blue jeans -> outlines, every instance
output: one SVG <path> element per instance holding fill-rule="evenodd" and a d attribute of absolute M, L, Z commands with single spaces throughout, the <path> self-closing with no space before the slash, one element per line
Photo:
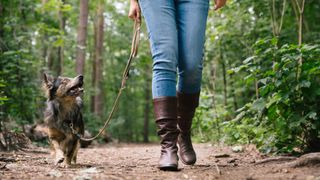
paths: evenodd
<path fill-rule="evenodd" d="M 147 27 L 151 46 L 151 50 L 153 62 L 153 69 L 152 90 L 153 98 L 156 98 L 166 96 L 176 96 L 176 91 L 189 94 L 200 92 L 203 66 L 203 51 L 205 39 L 205 34 L 206 24 L 209 6 L 209 0 L 139 0 L 140 5 Z M 178 86 L 177 83 L 177 73 L 178 75 Z"/>

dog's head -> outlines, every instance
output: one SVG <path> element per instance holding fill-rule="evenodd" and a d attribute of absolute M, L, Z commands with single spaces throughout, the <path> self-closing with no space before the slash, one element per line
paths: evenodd
<path fill-rule="evenodd" d="M 83 76 L 79 75 L 74 78 L 62 77 L 58 76 L 60 77 L 55 78 L 44 73 L 43 80 L 43 85 L 46 95 L 49 100 L 57 99 L 58 100 L 74 100 L 75 98 L 83 94 Z"/>

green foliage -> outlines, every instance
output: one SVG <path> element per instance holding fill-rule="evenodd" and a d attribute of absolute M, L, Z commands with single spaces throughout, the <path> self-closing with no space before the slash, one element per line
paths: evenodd
<path fill-rule="evenodd" d="M 39 112 L 39 92 L 38 85 L 39 87 L 38 74 L 39 60 L 30 46 L 33 41 L 33 36 L 34 24 L 37 19 L 35 14 L 33 12 L 33 8 L 31 4 L 34 1 L 25 1 L 21 2 L 13 1 L 3 1 L 1 4 L 1 11 L 2 15 L 0 21 L 1 30 L 0 31 L 0 111 L 1 109 L 0 118 L 0 131 L 3 130 L 3 121 L 12 125 L 21 125 L 33 122 Z M 19 7 L 24 7 L 19 11 L 15 11 L 15 9 Z M 17 130 L 18 126 L 13 126 L 12 128 Z"/>
<path fill-rule="evenodd" d="M 199 110 L 197 112 L 197 120 L 194 124 L 193 132 L 201 139 L 225 143 L 254 143 L 265 152 L 284 152 L 305 151 L 319 149 L 319 111 L 318 107 L 319 91 L 319 32 L 320 25 L 316 21 L 316 17 L 320 16 L 320 5 L 314 1 L 306 1 L 303 28 L 303 44 L 300 48 L 297 44 L 298 34 L 298 26 L 297 15 L 294 9 L 294 1 L 287 1 L 284 11 L 282 28 L 278 35 L 273 34 L 272 25 L 279 27 L 281 20 L 283 1 L 271 1 L 231 0 L 221 12 L 210 12 L 207 31 L 208 36 L 206 44 L 206 65 L 204 69 L 204 79 Z M 271 2 L 275 2 L 275 11 Z M 272 15 L 276 21 L 272 24 Z M 302 56 L 302 65 L 298 64 Z M 203 127 L 200 132 L 198 127 Z"/>
<path fill-rule="evenodd" d="M 1 105 L 5 105 L 5 112 L 4 116 L 14 115 L 13 118 L 17 118 L 17 124 L 23 124 L 27 122 L 31 123 L 35 116 L 36 106 L 34 98 L 38 92 L 35 83 L 31 81 L 34 76 L 29 76 L 33 74 L 32 70 L 33 62 L 32 58 L 27 50 L 22 49 L 17 51 L 7 51 L 3 53 L 0 57 L 2 60 L 0 64 L 1 68 L 0 73 L 1 77 L 6 77 L 6 87 L 3 92 L 3 97 L 5 97 L 6 103 Z M 23 101 L 20 100 L 23 99 Z"/>
<path fill-rule="evenodd" d="M 242 65 L 238 68 L 248 72 L 249 75 L 254 77 L 259 83 L 259 87 L 260 97 L 249 102 L 242 108 L 238 110 L 238 115 L 234 120 L 227 123 L 227 129 L 237 129 L 236 133 L 231 134 L 233 140 L 237 141 L 257 144 L 263 150 L 268 152 L 272 151 L 283 152 L 293 152 L 297 148 L 301 150 L 310 150 L 314 147 L 313 142 L 320 140 L 320 112 L 319 105 L 320 91 L 319 87 L 320 79 L 320 45 L 305 45 L 301 46 L 285 44 L 278 49 L 276 46 L 277 39 L 266 39 L 257 41 L 255 45 L 255 55 L 245 60 Z M 302 66 L 298 65 L 301 57 L 303 61 Z M 270 67 L 265 70 L 260 67 Z"/>
<path fill-rule="evenodd" d="M 6 86 L 6 84 L 4 80 L 2 78 L 0 81 L 0 106 L 5 104 L 5 103 L 8 99 L 6 95 L 4 95 L 4 90 Z"/>

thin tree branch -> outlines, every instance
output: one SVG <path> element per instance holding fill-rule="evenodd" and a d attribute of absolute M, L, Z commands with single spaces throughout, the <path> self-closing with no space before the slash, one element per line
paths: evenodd
<path fill-rule="evenodd" d="M 275 0 L 273 0 L 272 2 L 271 11 L 270 9 L 271 13 L 272 27 L 273 35 L 276 36 L 277 34 L 276 22 L 274 21 L 276 21 L 275 18 Z"/>
<path fill-rule="evenodd" d="M 279 28 L 278 31 L 280 35 L 280 33 L 282 28 L 284 15 L 286 6 L 286 0 L 283 1 L 283 6 L 281 16 Z"/>
<path fill-rule="evenodd" d="M 298 0 L 295 0 L 297 7 L 299 11 L 300 14 L 301 12 L 302 11 L 299 3 Z"/>

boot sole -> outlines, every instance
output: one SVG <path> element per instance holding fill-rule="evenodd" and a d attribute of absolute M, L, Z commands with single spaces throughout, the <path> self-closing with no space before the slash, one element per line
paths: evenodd
<path fill-rule="evenodd" d="M 174 165 L 168 165 L 164 166 L 161 166 L 157 167 L 161 170 L 166 171 L 178 171 L 178 166 Z"/>

